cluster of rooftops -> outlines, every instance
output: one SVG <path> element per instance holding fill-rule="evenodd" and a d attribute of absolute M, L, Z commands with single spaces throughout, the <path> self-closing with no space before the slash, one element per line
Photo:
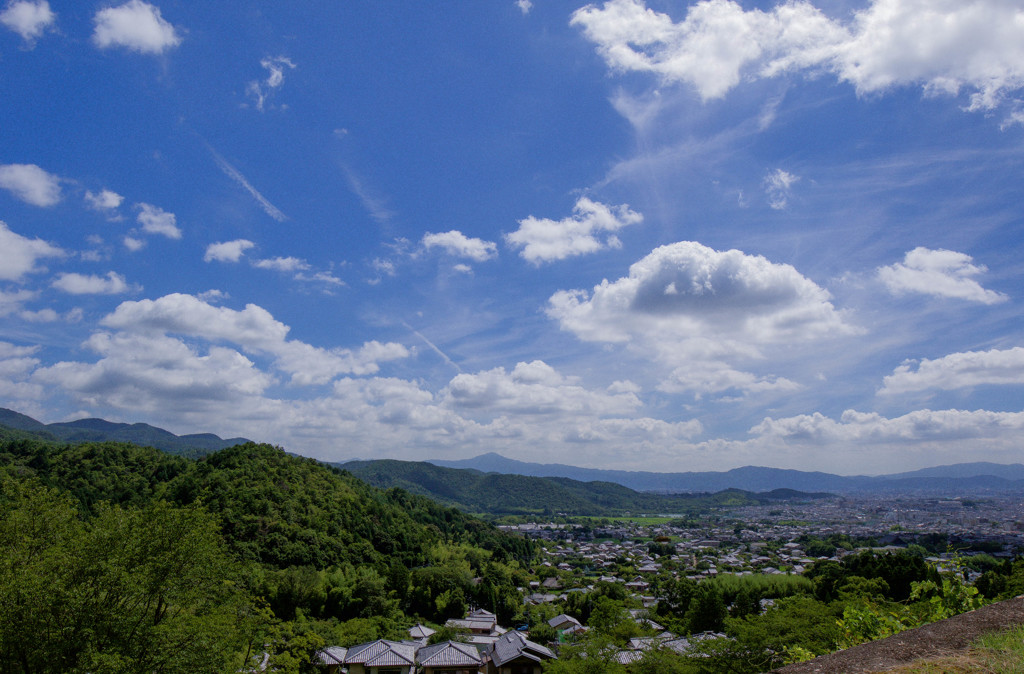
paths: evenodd
<path fill-rule="evenodd" d="M 350 647 L 327 647 L 318 653 L 318 665 L 329 674 L 341 673 L 354 674 L 540 674 L 542 661 L 557 658 L 555 652 L 545 646 L 529 640 L 522 632 L 507 630 L 497 625 L 495 615 L 485 610 L 475 610 L 462 619 L 450 619 L 445 626 L 461 632 L 464 640 L 428 644 L 435 630 L 419 624 L 409 630 L 410 639 L 402 641 L 379 640 Z M 626 647 L 618 650 L 613 656 L 622 664 L 629 664 L 642 658 L 644 652 L 654 649 L 668 649 L 684 655 L 699 641 L 725 635 L 709 632 L 679 638 L 653 621 L 642 610 L 633 610 L 630 617 L 658 635 L 632 639 Z M 563 614 L 547 621 L 558 634 L 558 642 L 571 641 L 589 629 L 573 617 Z"/>
<path fill-rule="evenodd" d="M 344 672 L 352 674 L 539 674 L 543 660 L 556 658 L 555 653 L 546 647 L 531 641 L 519 631 L 509 631 L 498 626 L 494 614 L 484 610 L 475 610 L 462 619 L 448 621 L 445 626 L 466 632 L 466 641 L 449 641 L 428 645 L 428 641 L 434 630 L 420 624 L 410 629 L 410 639 L 402 641 L 379 640 L 350 647 L 327 647 L 318 653 L 319 664 L 327 673 Z"/>

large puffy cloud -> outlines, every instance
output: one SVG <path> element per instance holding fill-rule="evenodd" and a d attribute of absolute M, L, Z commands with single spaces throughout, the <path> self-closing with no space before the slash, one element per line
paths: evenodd
<path fill-rule="evenodd" d="M 113 47 L 122 47 L 141 53 L 159 54 L 181 43 L 181 38 L 174 26 L 164 19 L 159 8 L 140 0 L 130 0 L 124 4 L 99 10 L 94 17 L 94 32 L 92 38 L 95 45 L 102 49 Z"/>
<path fill-rule="evenodd" d="M 456 229 L 442 233 L 426 233 L 422 239 L 422 244 L 425 249 L 439 248 L 450 255 L 467 258 L 477 262 L 483 262 L 497 256 L 497 247 L 495 243 L 476 238 L 467 237 Z"/>
<path fill-rule="evenodd" d="M 9 164 L 0 166 L 0 188 L 8 190 L 21 200 L 32 205 L 43 207 L 55 206 L 61 199 L 60 179 L 56 176 L 47 172 L 35 164 Z"/>
<path fill-rule="evenodd" d="M 82 403 L 89 406 L 112 407 L 133 412 L 152 412 L 166 409 L 177 410 L 200 407 L 212 402 L 234 404 L 261 393 L 274 382 L 272 377 L 262 372 L 247 358 L 233 349 L 213 345 L 204 355 L 178 339 L 164 335 L 98 332 L 89 338 L 84 346 L 101 356 L 96 363 L 62 362 L 37 370 L 32 377 L 33 382 L 59 387 L 72 394 Z"/>
<path fill-rule="evenodd" d="M 994 304 L 1004 301 L 1008 298 L 1001 293 L 985 289 L 973 278 L 987 271 L 984 266 L 973 264 L 973 258 L 963 253 L 946 250 L 935 250 L 919 247 L 905 254 L 904 262 L 878 269 L 878 277 L 893 294 L 901 294 L 910 292 L 971 301 L 987 304 Z"/>
<path fill-rule="evenodd" d="M 962 88 L 972 90 L 971 108 L 993 108 L 1007 93 L 1024 86 L 1024 10 L 1016 3 L 999 0 L 874 0 L 845 23 L 831 19 L 809 2 L 786 2 L 769 11 L 745 10 L 732 0 L 708 0 L 692 5 L 680 22 L 645 7 L 641 0 L 611 0 L 599 8 L 591 4 L 574 13 L 572 23 L 581 27 L 613 70 L 651 72 L 667 82 L 685 82 L 695 87 L 704 100 L 722 97 L 745 78 L 772 77 L 787 71 L 830 72 L 854 85 L 859 93 L 879 92 L 893 86 L 920 85 L 928 92 L 957 94 Z"/>
<path fill-rule="evenodd" d="M 893 374 L 885 377 L 880 394 L 895 394 L 933 389 L 949 390 L 986 385 L 1024 385 L 1024 347 L 1015 347 L 1010 349 L 955 353 L 934 360 L 924 359 L 919 362 L 907 362 L 896 368 Z"/>
<path fill-rule="evenodd" d="M 286 338 L 290 328 L 278 321 L 262 307 L 250 304 L 240 311 L 224 307 L 216 307 L 190 295 L 172 294 L 153 300 L 124 302 L 101 322 L 104 326 L 128 332 L 153 334 L 170 333 L 239 345 L 246 352 L 275 356 L 277 367 L 290 375 L 294 384 L 324 384 L 340 374 L 372 374 L 378 371 L 380 362 L 408 357 L 411 353 L 401 344 L 369 342 L 359 349 L 324 349 Z"/>
<path fill-rule="evenodd" d="M 791 265 L 771 263 L 765 257 L 748 255 L 738 250 L 717 251 L 695 242 L 680 242 L 660 247 L 630 267 L 629 275 L 614 282 L 604 281 L 589 294 L 582 291 L 560 291 L 551 297 L 548 313 L 580 338 L 595 341 L 623 342 L 642 335 L 655 334 L 661 337 L 687 340 L 700 337 L 758 343 L 811 338 L 847 329 L 831 303 L 829 293 L 801 275 Z"/>
<path fill-rule="evenodd" d="M 40 271 L 37 265 L 38 260 L 46 258 L 62 257 L 66 254 L 59 248 L 39 239 L 29 239 L 11 231 L 6 224 L 0 221 L 0 280 L 18 281 L 24 276 L 29 273 Z"/>
<path fill-rule="evenodd" d="M 732 369 L 730 362 L 743 359 L 760 359 L 765 346 L 809 341 L 854 331 L 831 304 L 829 293 L 787 265 L 773 263 L 760 256 L 747 255 L 737 250 L 717 251 L 695 242 L 681 242 L 658 248 L 630 268 L 629 275 L 614 282 L 604 281 L 589 293 L 580 290 L 560 291 L 551 296 L 546 313 L 582 340 L 627 344 L 676 370 L 661 388 L 671 391 L 722 392 L 735 388 L 744 391 L 794 389 L 795 384 L 783 378 L 759 377 Z"/>
<path fill-rule="evenodd" d="M 55 23 L 56 15 L 51 9 L 47 0 L 18 0 L 9 4 L 0 15 L 0 22 L 11 30 L 19 34 L 26 42 L 31 43 L 43 35 L 43 33 Z"/>
<path fill-rule="evenodd" d="M 519 221 L 519 229 L 505 236 L 506 244 L 521 249 L 520 256 L 534 264 L 538 264 L 596 252 L 605 248 L 615 248 L 621 245 L 614 233 L 623 227 L 642 222 L 642 215 L 633 211 L 626 205 L 611 207 L 582 196 L 574 206 L 573 215 L 558 221 L 531 216 Z"/>

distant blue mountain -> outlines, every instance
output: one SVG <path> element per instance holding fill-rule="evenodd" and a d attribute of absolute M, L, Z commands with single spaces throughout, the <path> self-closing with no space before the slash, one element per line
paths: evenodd
<path fill-rule="evenodd" d="M 142 423 L 131 424 L 110 422 L 102 419 L 90 418 L 67 422 L 44 424 L 23 414 L 0 407 L 0 426 L 28 432 L 70 443 L 116 441 L 152 447 L 171 453 L 208 453 L 247 442 L 245 438 L 223 439 L 216 435 L 208 433 L 194 434 L 179 436 L 163 429 Z"/>
<path fill-rule="evenodd" d="M 807 492 L 826 491 L 836 493 L 867 492 L 911 492 L 974 493 L 978 491 L 1006 491 L 1024 489 L 1024 464 L 1003 465 L 982 462 L 951 465 L 883 476 L 842 476 L 828 473 L 748 466 L 721 472 L 699 472 L 665 473 L 592 469 L 560 464 L 542 464 L 517 461 L 495 453 L 487 453 L 474 458 L 454 461 L 430 460 L 435 465 L 456 468 L 471 468 L 479 471 L 542 477 L 563 477 L 586 482 L 595 481 L 614 482 L 638 491 L 672 492 L 715 492 L 732 488 L 755 492 L 764 492 L 776 489 L 792 489 Z"/>

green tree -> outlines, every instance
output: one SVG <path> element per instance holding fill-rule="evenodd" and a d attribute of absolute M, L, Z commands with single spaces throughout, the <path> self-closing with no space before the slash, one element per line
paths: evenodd
<path fill-rule="evenodd" d="M 724 625 L 724 621 L 728 614 L 727 609 L 720 591 L 715 584 L 706 581 L 699 584 L 686 614 L 686 620 L 690 633 L 696 633 L 710 631 L 720 631 Z"/>
<path fill-rule="evenodd" d="M 214 519 L 199 507 L 177 508 L 160 501 L 139 510 L 98 504 L 95 517 L 81 522 L 73 500 L 50 489 L 6 482 L 2 486 L 3 506 L 0 510 L 0 672 L 45 672 L 176 673 L 225 671 L 238 655 L 245 639 L 238 626 L 239 616 L 251 606 L 245 595 L 232 580 L 236 571 L 219 537 Z"/>

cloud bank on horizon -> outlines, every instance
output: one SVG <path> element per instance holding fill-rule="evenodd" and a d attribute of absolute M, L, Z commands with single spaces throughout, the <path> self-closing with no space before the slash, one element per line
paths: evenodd
<path fill-rule="evenodd" d="M 1018 462 L 1024 421 L 1024 317 L 1020 309 L 1024 138 L 1024 9 L 1004 0 L 840 0 L 830 3 L 640 0 L 478 3 L 446 10 L 409 6 L 407 21 L 395 22 L 386 7 L 314 3 L 301 16 L 280 5 L 255 15 L 235 1 L 194 8 L 131 0 L 94 9 L 11 0 L 0 10 L 0 107 L 10 124 L 0 159 L 0 405 L 49 421 L 91 416 L 265 440 L 317 458 L 461 458 L 494 451 L 523 460 L 642 470 L 721 470 L 752 464 L 853 473 L 883 473 L 962 461 Z"/>

